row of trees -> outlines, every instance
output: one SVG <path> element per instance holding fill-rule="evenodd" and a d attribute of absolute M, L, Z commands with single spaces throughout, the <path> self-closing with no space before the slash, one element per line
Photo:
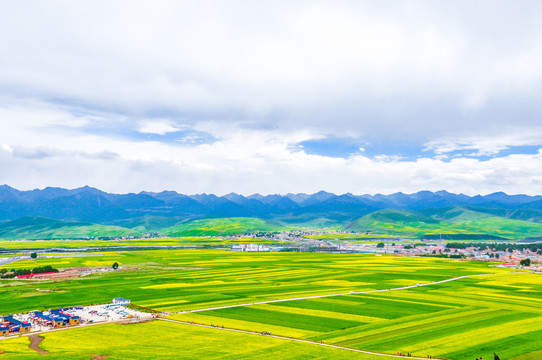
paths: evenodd
<path fill-rule="evenodd" d="M 47 266 L 37 267 L 33 269 L 13 269 L 8 273 L 7 269 L 4 268 L 0 270 L 0 278 L 13 278 L 20 275 L 24 275 L 44 273 L 53 272 L 59 272 L 59 270 L 54 268 L 50 265 L 45 265 Z"/>

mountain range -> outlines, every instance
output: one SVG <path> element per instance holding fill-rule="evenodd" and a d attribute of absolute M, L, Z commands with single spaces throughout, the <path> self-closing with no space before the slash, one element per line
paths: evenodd
<path fill-rule="evenodd" d="M 58 230 L 65 225 L 72 230 L 66 233 L 71 237 L 77 235 L 83 237 L 91 231 L 93 237 L 102 232 L 108 236 L 135 236 L 150 232 L 177 236 L 190 229 L 190 234 L 198 234 L 193 225 L 214 219 L 230 218 L 242 223 L 251 219 L 249 228 L 255 230 L 260 226 L 262 230 L 277 229 L 281 226 L 338 226 L 352 230 L 385 231 L 393 233 L 408 233 L 420 236 L 446 229 L 461 233 L 467 232 L 478 233 L 478 225 L 483 233 L 490 234 L 493 219 L 505 219 L 507 229 L 516 225 L 520 229 L 528 229 L 525 235 L 538 235 L 538 226 L 542 221 L 542 196 L 510 195 L 500 192 L 487 195 L 470 196 L 442 191 L 433 192 L 423 191 L 411 194 L 398 193 L 387 195 L 378 194 L 374 195 L 335 194 L 323 191 L 312 194 L 261 195 L 255 194 L 248 196 L 232 193 L 222 196 L 207 194 L 186 195 L 171 191 L 119 194 L 109 193 L 88 186 L 72 189 L 50 187 L 22 192 L 7 185 L 0 185 L 0 238 L 17 238 L 18 227 L 35 226 L 39 233 L 55 238 L 62 237 Z M 416 224 L 417 230 L 409 230 L 412 224 Z"/>
<path fill-rule="evenodd" d="M 57 219 L 107 224 L 116 221 L 145 216 L 196 218 L 207 217 L 252 217 L 267 218 L 281 216 L 298 217 L 303 218 L 305 214 L 322 215 L 333 218 L 358 217 L 383 209 L 404 209 L 408 210 L 444 208 L 458 206 L 475 206 L 500 210 L 520 209 L 535 210 L 542 210 L 542 196 L 516 195 L 509 195 L 499 192 L 483 196 L 470 196 L 442 191 L 433 192 L 423 191 L 411 194 L 397 193 L 389 195 L 354 195 L 350 193 L 339 195 L 323 191 L 312 194 L 261 195 L 257 194 L 246 196 L 233 193 L 222 196 L 209 194 L 186 195 L 172 191 L 119 194 L 108 193 L 88 186 L 74 189 L 67 189 L 52 187 L 27 191 L 21 191 L 6 185 L 0 185 L 0 220 L 12 220 L 27 216 L 36 216 Z"/>

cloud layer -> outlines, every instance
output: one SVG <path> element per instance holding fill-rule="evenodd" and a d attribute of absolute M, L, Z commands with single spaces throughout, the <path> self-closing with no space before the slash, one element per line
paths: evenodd
<path fill-rule="evenodd" d="M 0 182 L 23 188 L 50 186 L 74 187 L 87 184 L 118 192 L 172 189 L 183 192 L 256 193 L 328 191 L 366 193 L 444 189 L 472 194 L 504 190 L 513 193 L 541 193 L 542 108 L 542 24 L 538 18 L 542 5 L 536 1 L 453 1 L 342 1 L 254 2 L 105 1 L 3 2 L 0 20 Z"/>

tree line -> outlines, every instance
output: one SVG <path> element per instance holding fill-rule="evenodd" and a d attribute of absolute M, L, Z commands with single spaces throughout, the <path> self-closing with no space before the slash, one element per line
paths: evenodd
<path fill-rule="evenodd" d="M 4 268 L 0 270 L 0 278 L 13 278 L 17 276 L 22 275 L 36 274 L 53 272 L 58 273 L 59 271 L 58 269 L 54 268 L 50 265 L 45 265 L 45 266 L 33 268 L 34 269 L 13 269 L 9 272 Z"/>

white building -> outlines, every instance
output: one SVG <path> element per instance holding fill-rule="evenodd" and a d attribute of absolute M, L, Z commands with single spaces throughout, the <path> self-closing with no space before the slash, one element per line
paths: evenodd
<path fill-rule="evenodd" d="M 130 300 L 124 298 L 118 297 L 116 298 L 114 298 L 112 302 L 113 304 L 122 305 L 130 305 Z"/>

